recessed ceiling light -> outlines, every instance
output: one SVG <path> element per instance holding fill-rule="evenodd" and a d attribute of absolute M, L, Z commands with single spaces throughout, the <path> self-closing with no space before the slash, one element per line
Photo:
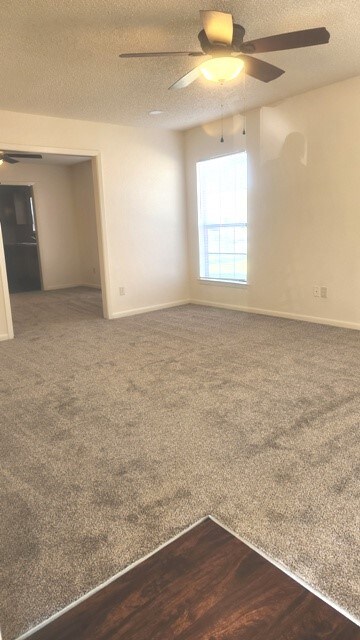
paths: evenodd
<path fill-rule="evenodd" d="M 153 111 L 149 111 L 149 115 L 150 115 L 154 116 L 159 115 L 163 113 L 163 111 L 159 110 L 151 110 Z"/>

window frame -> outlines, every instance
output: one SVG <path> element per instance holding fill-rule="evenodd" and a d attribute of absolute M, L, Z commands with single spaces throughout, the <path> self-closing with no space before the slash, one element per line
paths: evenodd
<path fill-rule="evenodd" d="M 232 228 L 237 227 L 246 229 L 246 238 L 248 242 L 248 218 L 246 222 L 215 224 L 200 225 L 200 195 L 199 186 L 198 165 L 202 163 L 235 155 L 245 154 L 246 158 L 246 169 L 248 172 L 247 151 L 244 149 L 200 159 L 196 161 L 195 171 L 196 175 L 196 204 L 197 232 L 198 272 L 197 279 L 199 283 L 222 286 L 239 287 L 248 287 L 248 250 L 235 255 L 246 256 L 246 279 L 216 278 L 211 276 L 201 276 L 201 245 L 205 240 L 201 236 L 201 227 L 205 227 L 209 228 L 214 227 L 225 227 L 227 226 Z M 247 195 L 246 201 L 248 213 L 248 187 L 246 191 Z"/>

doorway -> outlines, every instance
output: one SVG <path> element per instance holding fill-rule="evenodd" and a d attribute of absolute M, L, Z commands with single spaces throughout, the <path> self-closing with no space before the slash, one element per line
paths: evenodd
<path fill-rule="evenodd" d="M 112 317 L 109 295 L 109 271 L 107 241 L 104 229 L 104 212 L 101 165 L 101 158 L 98 151 L 49 148 L 38 148 L 12 145 L 12 149 L 23 153 L 21 163 L 2 165 L 0 173 L 0 186 L 30 187 L 34 217 L 35 236 L 38 253 L 38 278 L 36 286 L 32 281 L 31 285 L 34 296 L 55 296 L 55 290 L 78 287 L 86 287 L 89 292 L 95 288 L 99 290 L 103 317 L 108 319 Z M 10 296 L 5 258 L 4 244 L 2 240 L 2 224 L 0 224 L 0 341 L 14 337 L 12 311 L 12 307 L 16 300 L 25 294 L 16 294 Z M 36 159 L 25 157 L 25 153 L 35 152 L 43 157 Z M 62 179 L 59 173 L 61 166 L 63 171 L 68 173 L 67 178 Z M 34 245 L 34 233 L 29 242 Z M 74 213 L 76 220 L 70 212 L 75 207 Z M 12 286 L 11 291 L 20 290 Z M 50 182 L 53 192 L 50 196 Z M 55 180 L 54 171 L 59 179 Z M 73 233 L 68 225 L 73 226 Z M 58 297 L 60 302 L 61 295 L 59 291 Z M 64 187 L 64 179 L 68 186 Z M 36 206 L 34 212 L 34 197 Z"/>
<path fill-rule="evenodd" d="M 10 293 L 15 293 L 41 290 L 41 276 L 36 228 L 33 191 L 31 186 L 9 185 L 0 185 L 0 222 L 2 229 L 5 259 L 9 290 Z"/>

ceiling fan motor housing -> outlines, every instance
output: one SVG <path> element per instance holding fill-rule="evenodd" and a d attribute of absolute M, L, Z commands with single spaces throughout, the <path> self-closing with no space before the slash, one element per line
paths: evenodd
<path fill-rule="evenodd" d="M 230 46 L 223 43 L 210 42 L 206 34 L 204 28 L 199 32 L 198 37 L 201 47 L 205 54 L 220 56 L 225 56 L 234 51 L 238 52 L 242 50 L 241 48 L 245 34 L 245 29 L 240 25 L 233 23 L 233 38 L 232 42 Z"/>

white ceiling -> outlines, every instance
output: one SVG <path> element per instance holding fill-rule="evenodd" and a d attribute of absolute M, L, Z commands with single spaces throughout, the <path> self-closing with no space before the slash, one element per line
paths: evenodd
<path fill-rule="evenodd" d="M 220 117 L 222 100 L 225 115 L 242 111 L 244 106 L 242 81 L 237 79 L 223 88 L 200 81 L 181 91 L 169 91 L 168 86 L 199 62 L 190 57 L 135 59 L 118 59 L 119 52 L 198 49 L 197 33 L 200 29 L 199 8 L 232 11 L 235 21 L 246 28 L 246 40 L 293 30 L 324 26 L 331 32 L 330 44 L 297 50 L 264 54 L 260 57 L 287 70 L 283 76 L 271 83 L 265 84 L 250 78 L 246 79 L 245 100 L 247 109 L 271 103 L 288 96 L 360 74 L 360 0 L 219 0 L 209 4 L 203 0 L 68 0 L 61 2 L 42 0 L 0 0 L 1 17 L 0 28 L 1 57 L 0 62 L 0 109 L 114 123 L 184 129 Z M 164 110 L 163 114 L 151 117 L 148 112 L 155 109 Z"/>

